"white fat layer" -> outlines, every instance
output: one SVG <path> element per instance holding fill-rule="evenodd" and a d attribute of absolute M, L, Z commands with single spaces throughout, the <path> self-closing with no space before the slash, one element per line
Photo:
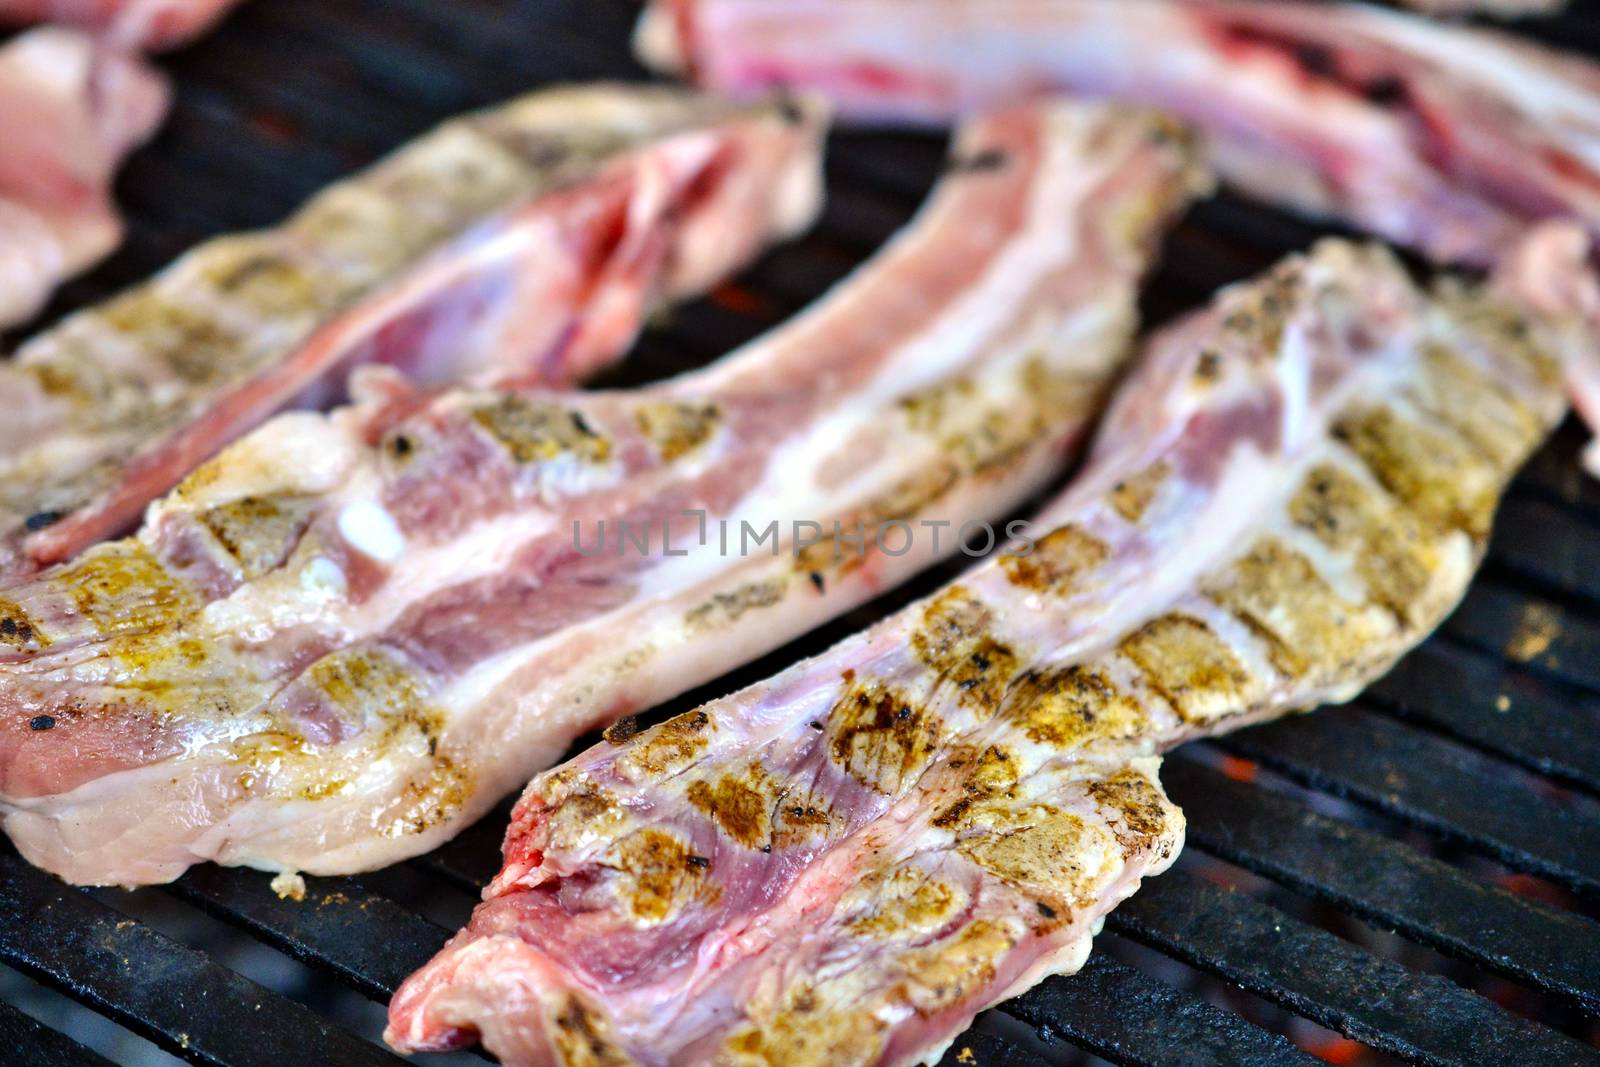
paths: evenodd
<path fill-rule="evenodd" d="M 392 515 L 378 502 L 368 499 L 350 502 L 339 512 L 338 525 L 341 534 L 355 549 L 380 562 L 390 563 L 400 558 L 405 551 L 406 541 Z"/>

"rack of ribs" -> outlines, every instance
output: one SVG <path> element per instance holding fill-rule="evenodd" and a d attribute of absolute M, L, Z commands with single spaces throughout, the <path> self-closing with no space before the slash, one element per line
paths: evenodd
<path fill-rule="evenodd" d="M 233 445 L 154 507 L 137 537 L 92 548 L 76 561 L 0 590 L 0 799 L 7 831 L 28 859 L 73 881 L 128 884 L 171 879 L 199 860 L 327 874 L 374 867 L 429 850 L 556 758 L 582 732 L 703 682 L 891 586 L 955 547 L 963 522 L 1001 515 L 1045 484 L 1084 436 L 1133 343 L 1138 286 L 1172 217 L 1210 183 L 1185 132 L 1159 116 L 1118 107 L 1044 103 L 976 119 L 957 136 L 952 166 L 919 216 L 867 265 L 797 319 L 701 371 L 633 392 L 563 392 L 535 386 L 426 393 L 385 379 L 364 403 L 329 414 L 287 413 Z M 877 530 L 948 522 L 942 544 L 934 532 L 877 534 Z M 743 554 L 736 544 L 747 527 L 759 537 Z M 820 541 L 790 526 L 815 521 Z"/>
<path fill-rule="evenodd" d="M 0 47 L 0 328 L 20 322 L 39 310 L 59 282 L 100 260 L 120 242 L 122 226 L 111 199 L 111 182 L 124 155 L 151 135 L 167 112 L 169 96 L 166 80 L 141 60 L 103 46 L 81 32 L 51 26 L 19 35 Z"/>
<path fill-rule="evenodd" d="M 92 30 L 112 44 L 122 48 L 159 50 L 183 44 L 201 34 L 222 17 L 239 0 L 0 0 L 0 23 L 22 25 L 40 22 L 64 23 Z"/>
<path fill-rule="evenodd" d="M 350 368 L 377 363 L 399 368 L 419 384 L 531 381 L 566 384 L 623 354 L 656 301 L 694 294 L 811 220 L 818 206 L 822 112 L 791 100 L 731 106 L 676 88 L 601 85 L 547 90 L 444 125 L 366 172 L 327 189 L 276 230 L 212 239 L 151 280 L 30 340 L 0 372 L 0 405 L 13 414 L 0 429 L 0 575 L 21 574 L 68 558 L 131 525 L 147 504 L 227 443 L 288 404 L 325 405 L 342 397 Z"/>
<path fill-rule="evenodd" d="M 1027 539 L 927 599 L 765 682 L 584 754 L 534 780 L 515 809 L 500 871 L 468 926 L 393 998 L 388 1039 L 402 1050 L 445 1049 L 480 1039 L 505 1064 L 907 1064 L 932 1061 L 981 1009 L 1084 961 L 1101 917 L 1175 857 L 1184 823 L 1157 781 L 1159 752 L 1188 738 L 1352 696 L 1441 621 L 1475 571 L 1503 485 L 1566 410 L 1558 373 L 1568 347 L 1594 343 L 1595 290 L 1582 231 L 1554 226 L 1534 234 L 1485 286 L 1446 280 L 1425 294 L 1384 250 L 1328 240 L 1158 336 L 1114 402 L 1084 473 L 1037 520 Z"/>
<path fill-rule="evenodd" d="M 1235 188 L 1266 202 L 1375 233 L 1437 260 L 1486 267 L 1536 219 L 1574 218 L 1600 237 L 1600 69 L 1594 62 L 1488 30 L 1434 23 L 1416 16 L 1353 3 L 1241 2 L 1234 0 L 736 0 L 654 0 L 638 29 L 639 50 L 659 66 L 689 71 L 700 84 L 734 94 L 769 85 L 814 89 L 833 99 L 845 120 L 943 122 L 966 111 L 1056 90 L 1103 96 L 1164 108 L 1206 132 L 1217 173 Z M 1591 427 L 1600 426 L 1600 352 L 1582 352 L 1567 367 L 1574 402 Z M 1587 456 L 1589 469 L 1600 474 L 1600 447 Z"/>

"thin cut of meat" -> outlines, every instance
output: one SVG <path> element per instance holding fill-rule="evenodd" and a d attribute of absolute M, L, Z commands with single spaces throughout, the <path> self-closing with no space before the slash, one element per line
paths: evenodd
<path fill-rule="evenodd" d="M 977 120 L 958 137 L 951 169 L 917 220 L 868 265 L 795 321 L 702 371 L 629 393 L 467 388 L 430 396 L 389 382 L 365 403 L 330 415 L 286 414 L 236 443 L 154 507 L 137 538 L 95 547 L 74 563 L 0 590 L 0 796 L 7 832 L 31 861 L 76 882 L 137 883 L 170 879 L 200 860 L 329 874 L 380 866 L 432 848 L 555 758 L 582 732 L 703 682 L 891 586 L 955 546 L 962 523 L 1003 513 L 1041 486 L 1083 435 L 1132 342 L 1138 285 L 1166 225 L 1206 182 L 1190 139 L 1166 119 L 1117 107 L 1043 103 Z"/>
<path fill-rule="evenodd" d="M 1535 235 L 1488 287 L 1447 282 L 1425 295 L 1386 251 L 1329 240 L 1159 336 L 1111 409 L 1085 473 L 1037 521 L 1027 540 L 931 597 L 766 682 L 585 754 L 533 781 L 516 808 L 500 872 L 468 926 L 393 998 L 388 1039 L 403 1050 L 452 1049 L 477 1037 L 506 1064 L 930 1064 L 980 1009 L 1083 961 L 1100 917 L 1174 857 L 1184 824 L 1156 780 L 1157 753 L 1185 739 L 1351 696 L 1429 632 L 1458 600 L 1481 555 L 1505 481 L 1565 411 L 1558 370 L 1566 347 L 1592 343 L 1596 295 L 1580 230 L 1555 228 Z"/>
<path fill-rule="evenodd" d="M 204 32 L 239 0 L 0 0 L 0 23 L 23 24 L 46 22 L 71 24 L 94 30 L 109 42 L 121 48 L 158 50 L 185 43 Z"/>
<path fill-rule="evenodd" d="M 0 328 L 22 322 L 40 309 L 59 282 L 99 261 L 119 243 L 123 227 L 111 199 L 111 182 L 124 156 L 151 135 L 168 110 L 169 90 L 164 78 L 140 60 L 104 46 L 76 30 L 41 27 L 0 45 Z"/>
<path fill-rule="evenodd" d="M 1489 267 L 1531 220 L 1571 216 L 1600 236 L 1600 68 L 1591 61 L 1482 29 L 1437 24 L 1412 15 L 1351 3 L 1244 2 L 1237 0 L 692 0 L 656 0 L 639 27 L 639 48 L 658 65 L 688 70 L 705 86 L 738 93 L 773 85 L 819 89 L 835 100 L 845 119 L 939 123 L 970 109 L 1059 90 L 1115 97 L 1167 109 L 1206 130 L 1220 176 L 1239 189 L 1272 203 L 1361 228 L 1440 260 Z M 1600 427 L 1600 353 L 1581 353 L 1568 368 L 1574 400 L 1591 427 Z M 1588 466 L 1600 475 L 1600 448 L 1594 448 Z"/>
<path fill-rule="evenodd" d="M 658 300 L 695 294 L 812 219 L 819 204 L 822 112 L 792 99 L 732 106 L 680 89 L 600 85 L 547 90 L 442 126 L 366 172 L 324 191 L 278 229 L 211 240 L 180 259 L 157 277 L 32 339 L 0 373 L 0 406 L 9 414 L 0 430 L 0 574 L 16 576 L 65 559 L 129 526 L 147 504 L 228 442 L 288 404 L 322 406 L 341 398 L 350 368 L 375 363 L 398 368 L 419 385 L 540 381 L 563 385 L 621 356 Z"/>

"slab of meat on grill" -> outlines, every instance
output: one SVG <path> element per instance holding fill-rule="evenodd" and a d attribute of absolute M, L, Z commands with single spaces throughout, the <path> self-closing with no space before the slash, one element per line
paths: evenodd
<path fill-rule="evenodd" d="M 147 282 L 30 340 L 0 374 L 0 573 L 23 573 L 65 559 L 129 526 L 147 504 L 228 442 L 291 402 L 317 406 L 340 398 L 350 368 L 373 362 L 398 367 L 419 384 L 536 381 L 565 384 L 621 356 L 658 300 L 694 294 L 812 219 L 819 203 L 821 111 L 792 101 L 732 106 L 678 89 L 600 85 L 547 90 L 440 127 L 366 172 L 324 191 L 278 229 L 210 240 Z"/>
<path fill-rule="evenodd" d="M 138 59 L 103 46 L 81 32 L 63 28 L 40 28 L 15 37 L 0 48 L 0 328 L 24 320 L 40 308 L 59 282 L 100 260 L 119 243 L 123 228 L 111 199 L 111 182 L 125 154 L 149 137 L 166 113 L 169 97 L 166 79 Z"/>
<path fill-rule="evenodd" d="M 204 32 L 239 0 L 0 0 L 0 23 L 23 24 L 46 22 L 71 24 L 94 30 L 112 44 L 129 49 L 161 49 L 182 44 Z"/>
<path fill-rule="evenodd" d="M 1160 336 L 1115 401 L 1085 472 L 1014 550 L 820 656 L 617 744 L 604 743 L 533 781 L 515 811 L 501 870 L 467 928 L 394 997 L 388 1038 L 403 1050 L 448 1049 L 478 1038 L 506 1064 L 930 1064 L 980 1009 L 1083 961 L 1100 917 L 1174 857 L 1184 825 L 1157 782 L 1157 753 L 1185 739 L 1353 695 L 1429 632 L 1458 600 L 1481 555 L 1504 483 L 1565 410 L 1558 374 L 1566 346 L 1591 343 L 1595 294 L 1578 229 L 1540 232 L 1487 289 L 1446 282 L 1424 295 L 1386 251 L 1329 240 Z"/>
<path fill-rule="evenodd" d="M 887 588 L 955 547 L 961 524 L 1006 513 L 1049 479 L 1084 433 L 1132 342 L 1138 283 L 1168 222 L 1206 183 L 1184 131 L 1153 115 L 1100 105 L 1035 105 L 975 121 L 958 139 L 953 167 L 915 222 L 870 263 L 797 320 L 704 370 L 639 391 L 459 390 L 428 396 L 402 387 L 334 415 L 285 414 L 234 445 L 154 507 L 140 533 L 0 592 L 0 796 L 7 831 L 27 858 L 76 882 L 135 883 L 170 879 L 200 860 L 328 874 L 379 866 L 433 847 L 552 761 L 582 732 L 708 680 Z"/>
<path fill-rule="evenodd" d="M 1366 230 L 1437 259 L 1488 267 L 1531 220 L 1571 216 L 1600 236 L 1600 65 L 1491 31 L 1436 23 L 1405 13 L 1348 3 L 1240 2 L 1234 0 L 698 0 L 656 0 L 639 27 L 640 49 L 660 65 L 689 69 L 703 85 L 731 93 L 778 85 L 822 90 L 836 102 L 844 119 L 940 123 L 967 110 L 1054 90 L 1104 95 L 1168 109 L 1205 130 L 1221 178 L 1263 200 Z M 1567 370 L 1575 401 L 1590 426 L 1600 426 L 1600 353 L 1580 353 Z M 1588 466 L 1600 474 L 1600 449 L 1593 449 Z"/>

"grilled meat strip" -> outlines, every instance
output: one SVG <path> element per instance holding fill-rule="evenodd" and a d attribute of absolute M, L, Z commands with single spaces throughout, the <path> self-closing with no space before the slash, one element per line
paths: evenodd
<path fill-rule="evenodd" d="M 0 48 L 0 327 L 15 324 L 36 313 L 59 282 L 100 260 L 120 241 L 122 226 L 111 199 L 111 182 L 121 159 L 152 133 L 166 113 L 170 93 L 163 77 L 138 59 L 104 47 L 80 31 L 44 27 L 18 36 Z"/>
<path fill-rule="evenodd" d="M 1579 230 L 1541 231 L 1488 288 L 1446 282 L 1424 295 L 1385 250 L 1327 241 L 1160 336 L 1114 404 L 1085 474 L 1035 522 L 1032 540 L 823 655 L 617 744 L 603 744 L 534 780 L 516 808 L 503 868 L 468 926 L 391 1002 L 389 1039 L 403 1050 L 444 1049 L 480 1038 L 506 1064 L 905 1064 L 931 1061 L 980 1009 L 1084 960 L 1098 919 L 1174 856 L 1184 824 L 1155 779 L 1157 753 L 1187 738 L 1351 696 L 1441 621 L 1473 574 L 1504 482 L 1564 412 L 1558 365 L 1566 346 L 1591 343 L 1595 296 Z"/>
<path fill-rule="evenodd" d="M 206 30 L 236 4 L 238 0 L 0 0 L 0 23 L 25 24 L 40 22 L 66 23 L 94 30 L 112 44 L 129 49 L 162 49 L 185 43 Z"/>
<path fill-rule="evenodd" d="M 692 294 L 743 263 L 768 242 L 808 224 L 819 204 L 820 111 L 788 101 L 738 107 L 672 88 L 601 86 L 551 89 L 445 125 L 365 173 L 324 191 L 279 229 L 208 241 L 150 281 L 35 338 L 0 373 L 0 405 L 11 414 L 0 431 L 0 576 L 71 558 L 89 544 L 122 531 L 149 502 L 229 441 L 292 401 L 318 406 L 340 398 L 348 369 L 368 362 L 397 366 L 419 383 L 569 382 L 625 352 L 655 300 Z"/>
<path fill-rule="evenodd" d="M 657 0 L 640 26 L 640 49 L 661 65 L 690 69 L 699 82 L 722 91 L 741 92 L 773 84 L 824 90 L 847 118 L 924 122 L 1054 89 L 1108 96 L 1166 108 L 1207 132 L 1214 164 L 1225 181 L 1262 200 L 1367 230 L 1439 260 L 1489 267 L 1531 220 L 1571 216 L 1600 236 L 1600 67 L 1589 61 L 1487 30 L 1436 24 L 1415 16 L 1351 3 L 1242 2 L 1235 0 L 674 0 Z M 1575 403 L 1591 427 L 1600 427 L 1600 352 L 1577 353 L 1567 372 Z M 1587 457 L 1590 470 L 1600 475 L 1600 447 Z"/>
<path fill-rule="evenodd" d="M 600 723 L 665 699 L 777 645 L 953 551 L 962 522 L 1002 513 L 1041 485 L 1082 437 L 1133 338 L 1137 284 L 1167 223 L 1206 182 L 1184 133 L 1155 115 L 1099 105 L 1028 105 L 975 122 L 956 139 L 956 165 L 915 222 L 880 255 L 806 314 L 708 369 L 637 392 L 564 393 L 528 388 L 421 394 L 402 387 L 334 415 L 285 414 L 231 447 L 154 507 L 140 534 L 0 592 L 0 795 L 7 831 L 28 859 L 77 882 L 132 883 L 168 880 L 199 860 L 328 874 L 378 866 L 432 848 Z M 949 522 L 942 543 L 926 529 L 874 537 L 880 525 Z"/>

